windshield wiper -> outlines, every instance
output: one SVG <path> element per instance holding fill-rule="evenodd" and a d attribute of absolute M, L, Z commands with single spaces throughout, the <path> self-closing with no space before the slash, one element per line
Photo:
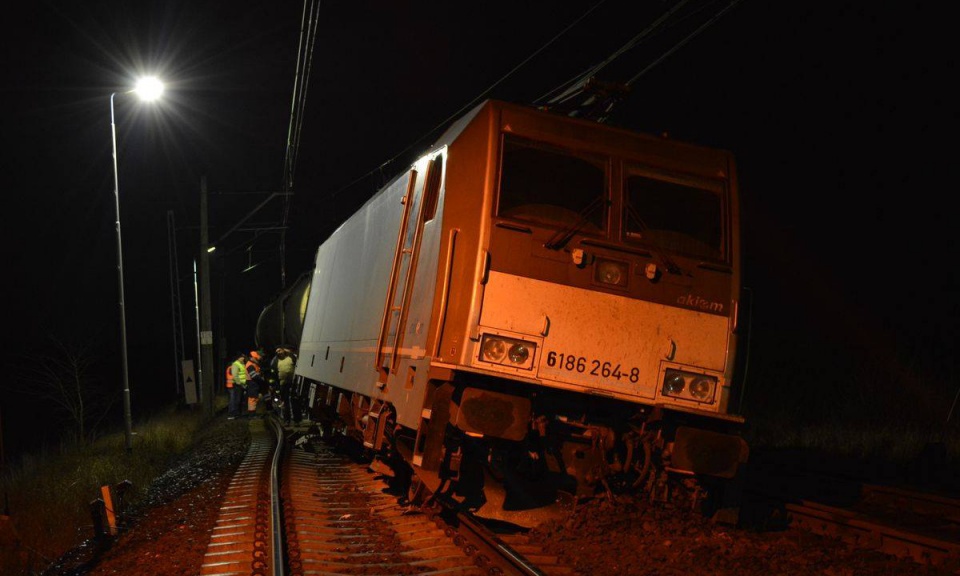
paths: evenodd
<path fill-rule="evenodd" d="M 663 248 L 655 238 L 651 235 L 646 236 L 642 235 L 640 236 L 652 244 L 654 248 L 653 253 L 670 273 L 676 275 L 682 274 L 682 269 L 667 256 Z M 639 227 L 642 232 L 648 232 L 649 228 L 633 206 L 626 204 L 627 214 Z"/>
<path fill-rule="evenodd" d="M 610 205 L 610 201 L 598 196 L 591 203 L 586 206 L 577 214 L 577 218 L 574 223 L 565 229 L 561 229 L 548 240 L 544 245 L 545 248 L 556 251 L 561 249 L 566 246 L 576 233 L 580 231 L 584 225 L 589 223 L 588 217 L 600 207 Z"/>

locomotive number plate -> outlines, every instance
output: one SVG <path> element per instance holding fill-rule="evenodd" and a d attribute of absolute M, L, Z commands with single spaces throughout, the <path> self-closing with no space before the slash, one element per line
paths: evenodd
<path fill-rule="evenodd" d="M 623 366 L 619 363 L 612 362 L 601 359 L 591 358 L 561 352 L 551 351 L 546 354 L 546 366 L 558 370 L 593 376 L 606 379 L 613 379 L 624 382 L 628 381 L 635 384 L 640 381 L 640 370 L 636 367 Z"/>

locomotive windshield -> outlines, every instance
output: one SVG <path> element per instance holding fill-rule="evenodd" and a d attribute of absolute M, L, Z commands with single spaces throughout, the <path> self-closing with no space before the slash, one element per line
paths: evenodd
<path fill-rule="evenodd" d="M 642 243 L 648 243 L 659 249 L 703 259 L 718 260 L 723 259 L 722 208 L 720 191 L 650 177 L 638 174 L 627 174 L 625 181 L 625 229 L 627 238 Z"/>
<path fill-rule="evenodd" d="M 584 234 L 600 236 L 622 236 L 622 240 L 651 247 L 658 253 L 670 253 L 704 260 L 721 261 L 725 259 L 723 184 L 694 177 L 655 172 L 639 166 L 624 164 L 621 230 L 608 230 L 608 212 L 610 204 L 608 195 L 607 158 L 569 150 L 505 134 L 502 149 L 498 216 Z M 570 239 L 569 235 L 556 242 L 557 248 Z M 555 247 L 552 241 L 547 247 Z"/>
<path fill-rule="evenodd" d="M 506 135 L 504 139 L 498 210 L 499 216 L 557 227 L 577 226 L 584 233 L 602 233 L 606 227 L 606 177 L 605 162 L 600 159 L 576 155 L 570 152 Z"/>

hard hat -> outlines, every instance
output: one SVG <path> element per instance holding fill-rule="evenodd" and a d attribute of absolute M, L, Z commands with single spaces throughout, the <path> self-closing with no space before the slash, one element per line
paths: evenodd
<path fill-rule="evenodd" d="M 256 351 L 251 351 L 249 357 L 255 360 L 259 360 L 261 358 L 260 354 Z"/>

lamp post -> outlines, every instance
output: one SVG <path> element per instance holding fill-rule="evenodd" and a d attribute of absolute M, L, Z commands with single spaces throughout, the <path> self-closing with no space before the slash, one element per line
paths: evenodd
<path fill-rule="evenodd" d="M 117 260 L 119 295 L 123 390 L 123 399 L 125 423 L 125 447 L 127 452 L 132 451 L 132 423 L 128 369 L 127 337 L 126 328 L 124 286 L 119 194 L 118 160 L 114 105 L 116 92 L 110 94 L 110 110 L 115 201 Z M 138 81 L 135 89 L 121 94 L 137 94 L 141 100 L 150 101 L 157 99 L 162 94 L 163 84 L 154 77 L 145 77 Z"/>

